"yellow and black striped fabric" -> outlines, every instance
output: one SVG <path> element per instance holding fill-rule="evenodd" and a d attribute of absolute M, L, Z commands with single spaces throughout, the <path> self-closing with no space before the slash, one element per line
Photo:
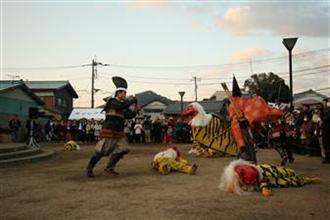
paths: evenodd
<path fill-rule="evenodd" d="M 64 146 L 64 150 L 71 151 L 75 150 L 79 150 L 80 148 L 78 144 L 74 141 L 69 141 L 65 143 Z"/>
<path fill-rule="evenodd" d="M 230 127 L 224 120 L 219 117 L 212 115 L 212 119 L 208 125 L 203 127 L 197 126 L 192 126 L 192 137 L 194 145 L 194 149 L 197 155 L 209 156 L 213 156 L 218 154 L 223 155 L 229 155 L 236 156 L 238 152 L 238 147 L 230 131 Z"/>
<path fill-rule="evenodd" d="M 313 183 L 313 178 L 304 177 L 302 176 L 298 176 L 293 169 L 287 168 L 281 166 L 277 166 L 266 164 L 262 164 L 257 166 L 262 170 L 262 174 L 263 176 L 258 187 L 257 186 L 257 190 L 262 190 L 262 188 L 267 188 L 269 189 L 273 187 L 299 187 L 309 183 Z"/>

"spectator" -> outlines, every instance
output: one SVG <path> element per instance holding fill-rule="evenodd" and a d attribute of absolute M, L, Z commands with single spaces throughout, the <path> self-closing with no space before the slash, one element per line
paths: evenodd
<path fill-rule="evenodd" d="M 91 121 L 87 121 L 86 124 L 86 128 L 87 140 L 85 140 L 89 143 L 95 142 L 94 141 L 94 134 L 95 130 L 94 121 L 93 118 Z"/>
<path fill-rule="evenodd" d="M 162 126 L 159 118 L 156 118 L 156 119 L 153 124 L 152 127 L 152 133 L 151 131 L 153 139 L 152 140 L 156 143 L 161 143 L 161 136 Z"/>
<path fill-rule="evenodd" d="M 314 128 L 313 130 L 312 115 L 313 114 L 308 114 L 304 117 L 304 121 L 301 127 L 301 144 L 304 145 L 305 150 L 304 151 L 305 154 L 311 155 L 311 151 L 310 147 L 312 147 L 312 141 Z"/>
<path fill-rule="evenodd" d="M 132 143 L 134 140 L 134 132 L 135 134 L 134 128 L 135 124 L 133 120 L 129 120 L 128 127 L 130 132 L 129 135 L 129 140 L 128 138 L 129 143 Z"/>
<path fill-rule="evenodd" d="M 85 139 L 86 135 L 86 126 L 85 121 L 86 120 L 82 119 L 80 121 L 79 119 L 78 130 L 78 136 L 77 140 L 81 142 L 85 142 L 86 138 Z"/>
<path fill-rule="evenodd" d="M 151 141 L 151 135 L 152 123 L 150 119 L 150 116 L 147 116 L 146 119 L 145 119 L 143 124 L 145 136 L 145 141 L 146 143 L 150 143 Z"/>
<path fill-rule="evenodd" d="M 173 134 L 174 139 L 176 143 L 184 143 L 184 129 L 185 125 L 183 121 L 182 122 L 182 118 L 179 117 L 175 125 L 174 131 Z"/>
<path fill-rule="evenodd" d="M 172 138 L 174 127 L 174 122 L 172 117 L 171 116 L 167 122 L 165 122 L 164 137 L 164 143 L 167 144 L 172 144 Z"/>
<path fill-rule="evenodd" d="M 66 124 L 64 120 L 61 120 L 58 126 L 58 132 L 59 140 L 64 142 L 66 138 L 66 134 L 67 128 Z"/>
<path fill-rule="evenodd" d="M 66 128 L 66 133 L 65 138 L 66 142 L 69 141 L 74 140 L 74 137 L 72 133 L 72 123 L 69 119 L 69 121 L 67 121 Z"/>
<path fill-rule="evenodd" d="M 97 121 L 96 121 L 94 129 L 95 129 L 94 134 L 96 142 L 97 141 L 101 140 L 100 139 L 100 132 L 102 128 L 102 126 L 101 122 Z"/>
<path fill-rule="evenodd" d="M 142 141 L 142 133 L 143 127 L 140 121 L 141 120 L 137 120 L 137 121 L 134 127 L 135 135 L 136 144 L 137 143 L 141 143 Z"/>
<path fill-rule="evenodd" d="M 52 135 L 53 137 L 52 132 L 52 121 L 49 119 L 45 125 L 44 128 L 46 136 L 46 141 L 51 141 L 52 139 Z"/>
<path fill-rule="evenodd" d="M 9 122 L 9 127 L 12 138 L 13 143 L 14 142 L 18 142 L 19 138 L 18 136 L 19 130 L 21 126 L 21 122 L 20 121 L 17 117 L 17 115 L 15 115 Z"/>
<path fill-rule="evenodd" d="M 78 126 L 78 124 L 76 120 L 73 120 L 71 124 L 71 131 L 73 139 L 73 140 L 77 140 Z"/>
<path fill-rule="evenodd" d="M 324 99 L 322 103 L 323 105 L 323 110 L 322 121 L 321 130 L 322 140 L 321 147 L 322 163 L 330 163 L 330 99 L 328 98 L 326 99 Z"/>
<path fill-rule="evenodd" d="M 124 132 L 126 137 L 130 144 L 129 138 L 130 134 L 130 126 L 131 126 L 129 121 L 126 121 L 124 127 Z"/>

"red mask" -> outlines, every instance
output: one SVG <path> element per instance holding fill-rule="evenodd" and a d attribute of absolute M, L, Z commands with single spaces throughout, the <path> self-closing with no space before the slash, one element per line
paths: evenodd
<path fill-rule="evenodd" d="M 198 113 L 195 108 L 191 105 L 189 105 L 183 110 L 182 115 L 185 116 L 194 116 Z"/>
<path fill-rule="evenodd" d="M 259 179 L 259 174 L 256 168 L 252 166 L 246 165 L 237 165 L 234 169 L 234 170 L 238 175 L 243 184 L 248 185 L 253 185 L 257 183 Z"/>

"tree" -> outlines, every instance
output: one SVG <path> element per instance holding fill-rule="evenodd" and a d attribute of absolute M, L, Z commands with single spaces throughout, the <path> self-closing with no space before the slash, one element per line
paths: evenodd
<path fill-rule="evenodd" d="M 271 72 L 267 74 L 266 73 L 256 74 L 251 75 L 250 79 L 247 79 L 244 83 L 244 88 L 247 88 L 250 92 L 262 97 L 268 102 L 281 103 L 281 102 L 288 103 L 290 100 L 290 91 L 289 87 L 285 83 L 284 79 L 280 78 L 279 76 Z"/>

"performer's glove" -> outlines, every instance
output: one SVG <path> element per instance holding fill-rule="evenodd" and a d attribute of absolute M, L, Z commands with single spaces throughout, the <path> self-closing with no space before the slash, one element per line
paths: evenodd
<path fill-rule="evenodd" d="M 132 99 L 133 103 L 137 104 L 138 101 L 136 97 L 134 95 L 133 97 L 133 101 Z"/>

